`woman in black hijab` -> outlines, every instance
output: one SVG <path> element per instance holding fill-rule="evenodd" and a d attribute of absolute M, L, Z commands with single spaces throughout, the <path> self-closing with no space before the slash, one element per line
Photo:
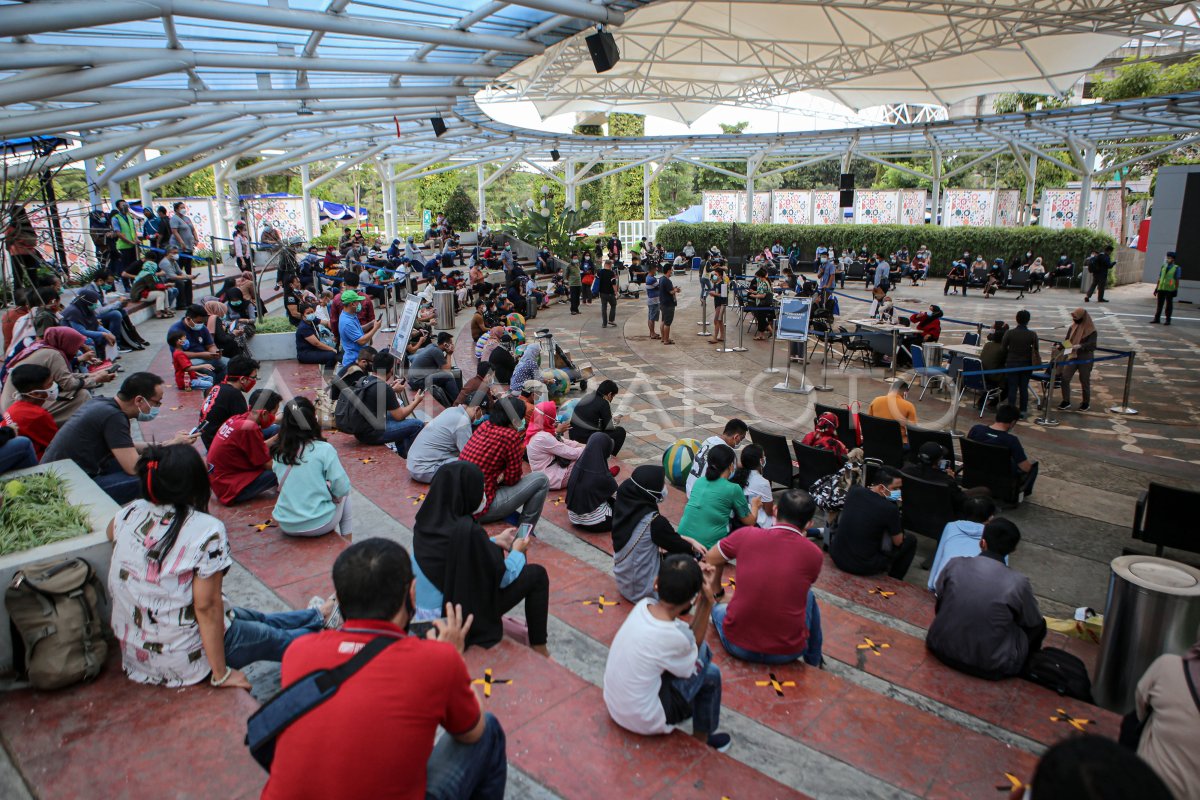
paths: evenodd
<path fill-rule="evenodd" d="M 668 493 L 662 466 L 644 465 L 636 468 L 630 478 L 621 483 L 616 493 L 612 523 L 612 534 L 614 554 L 614 576 L 623 597 L 632 602 L 655 595 L 654 586 L 661 560 L 660 549 L 668 554 L 704 554 L 707 550 L 696 541 L 678 534 L 671 522 L 658 512 L 658 507 Z"/>
<path fill-rule="evenodd" d="M 498 643 L 503 635 L 502 615 L 524 600 L 530 647 L 546 656 L 549 585 L 547 573 L 541 565 L 526 563 L 525 553 L 530 542 L 528 538 L 514 540 L 515 528 L 508 528 L 492 540 L 474 517 L 484 502 L 484 476 L 479 467 L 469 462 L 455 461 L 442 466 L 434 475 L 425 500 L 417 513 L 414 526 L 414 559 L 418 568 L 418 611 L 435 606 L 439 613 L 446 603 L 461 605 L 464 617 L 474 616 L 467 638 L 467 645 L 490 647 Z M 431 589 L 442 596 L 434 602 L 426 601 Z"/>
<path fill-rule="evenodd" d="M 512 340 L 508 334 L 504 334 L 501 338 L 501 344 L 493 349 L 489 357 L 489 362 L 493 367 L 496 383 L 507 386 L 510 382 L 511 378 L 516 366 L 516 362 L 509 348 Z"/>
<path fill-rule="evenodd" d="M 568 518 L 574 527 L 586 532 L 606 532 L 612 530 L 612 501 L 618 485 L 607 463 L 613 449 L 613 439 L 605 434 L 597 435 L 593 433 L 575 464 L 568 482 L 566 495 Z"/>

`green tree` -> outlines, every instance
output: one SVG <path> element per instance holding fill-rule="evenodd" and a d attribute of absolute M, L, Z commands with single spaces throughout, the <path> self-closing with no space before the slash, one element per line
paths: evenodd
<path fill-rule="evenodd" d="M 613 232 L 617 231 L 617 223 L 621 220 L 638 220 L 643 218 L 643 175 L 641 170 L 632 169 L 610 176 L 607 180 L 609 184 L 609 196 L 605 198 L 603 218 L 608 229 Z M 643 115 L 619 113 L 610 113 L 608 120 L 609 135 L 614 137 L 637 136 L 645 136 L 645 119 Z M 650 200 L 651 210 L 660 206 L 657 183 L 652 183 L 650 189 Z M 614 168 L 621 165 L 610 165 Z"/>
<path fill-rule="evenodd" d="M 1020 111 L 1029 111 L 1063 108 L 1072 94 L 1068 93 L 1062 96 L 1014 92 L 1012 93 L 1002 93 L 996 96 L 993 107 L 995 112 L 999 114 L 1014 113 Z"/>

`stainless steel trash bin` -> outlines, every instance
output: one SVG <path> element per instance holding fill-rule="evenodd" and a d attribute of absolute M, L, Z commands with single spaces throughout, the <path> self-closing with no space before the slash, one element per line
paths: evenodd
<path fill-rule="evenodd" d="M 1200 621 L 1200 569 L 1167 559 L 1141 555 L 1127 555 L 1113 560 L 1104 619 L 1104 628 L 1095 670 L 1093 693 L 1099 705 L 1123 715 L 1134 708 L 1136 683 L 1155 658 L 1165 653 L 1182 654 L 1194 643 Z"/>
<path fill-rule="evenodd" d="M 432 304 L 436 314 L 436 321 L 435 326 L 437 330 L 444 331 L 454 330 L 455 319 L 454 292 L 449 290 L 434 291 Z"/>

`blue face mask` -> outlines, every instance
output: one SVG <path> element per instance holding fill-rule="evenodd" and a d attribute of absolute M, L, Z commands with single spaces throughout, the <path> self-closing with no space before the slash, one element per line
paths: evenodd
<path fill-rule="evenodd" d="M 305 314 L 305 320 L 310 321 L 308 322 L 313 322 L 317 320 L 317 316 L 315 313 Z"/>
<path fill-rule="evenodd" d="M 902 492 L 900 489 L 890 490 L 889 499 L 894 502 L 898 502 L 901 500 Z"/>
<path fill-rule="evenodd" d="M 139 422 L 148 422 L 153 420 L 158 416 L 160 409 L 159 407 L 151 406 L 148 412 L 143 412 L 139 409 L 137 418 Z"/>

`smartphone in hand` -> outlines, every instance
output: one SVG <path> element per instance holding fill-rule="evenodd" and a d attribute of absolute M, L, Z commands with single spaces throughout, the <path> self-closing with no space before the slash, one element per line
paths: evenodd
<path fill-rule="evenodd" d="M 528 538 L 532 533 L 533 529 L 533 525 L 529 523 L 523 523 L 518 528 L 516 534 L 516 538 Z"/>
<path fill-rule="evenodd" d="M 189 432 L 188 436 L 193 436 L 201 434 L 206 428 L 208 424 L 208 420 L 203 420 Z"/>

